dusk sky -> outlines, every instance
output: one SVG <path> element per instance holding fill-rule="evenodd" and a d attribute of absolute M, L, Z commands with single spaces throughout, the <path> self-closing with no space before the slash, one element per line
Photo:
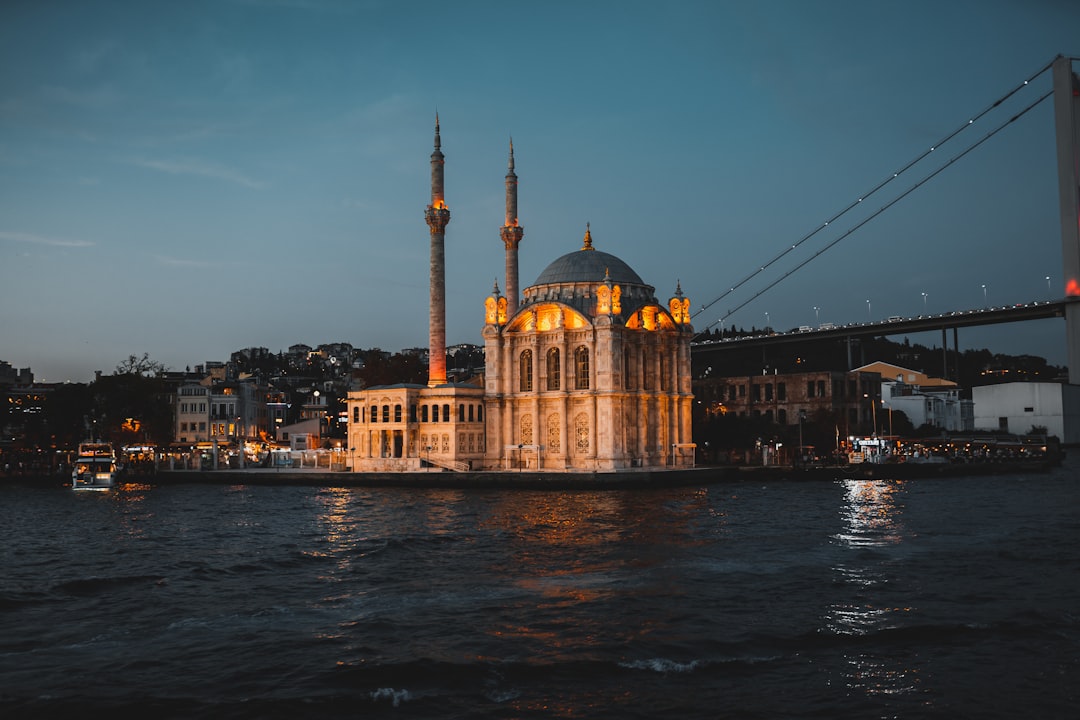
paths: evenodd
<path fill-rule="evenodd" d="M 7 0 L 0 5 L 0 360 L 33 370 L 38 381 L 89 381 L 134 353 L 178 371 L 256 345 L 276 352 L 296 343 L 342 342 L 394 351 L 428 342 L 429 159 L 437 111 L 446 161 L 447 343 L 481 343 L 484 299 L 503 278 L 503 181 L 511 135 L 520 182 L 521 286 L 526 287 L 558 256 L 578 249 L 588 221 L 596 248 L 621 257 L 667 300 L 679 282 L 696 312 L 1063 55 L 1080 56 L 1080 3 L 1070 0 L 880 2 L 732 1 L 421 2 L 321 0 L 209 0 L 145 2 Z M 781 329 L 983 307 L 1008 304 L 1063 296 L 1052 97 L 1046 99 L 907 197 L 756 299 L 760 291 L 1051 91 L 1049 70 L 842 218 L 694 319 L 696 330 L 723 323 Z M 1065 364 L 1062 319 L 960 331 L 960 348 L 1034 354 Z M 910 339 L 940 345 L 940 333 Z"/>

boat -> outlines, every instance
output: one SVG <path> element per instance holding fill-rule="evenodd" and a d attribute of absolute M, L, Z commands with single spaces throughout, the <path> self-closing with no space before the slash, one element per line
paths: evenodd
<path fill-rule="evenodd" d="M 115 485 L 118 468 L 115 451 L 109 443 L 92 441 L 88 441 L 79 444 L 78 452 L 72 472 L 72 489 L 77 491 L 86 490 L 109 490 Z"/>

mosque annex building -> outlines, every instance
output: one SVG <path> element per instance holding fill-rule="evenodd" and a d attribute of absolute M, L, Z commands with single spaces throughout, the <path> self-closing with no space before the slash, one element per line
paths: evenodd
<path fill-rule="evenodd" d="M 403 384 L 373 387 L 348 393 L 348 444 L 354 472 L 417 471 L 431 466 L 460 471 L 520 468 L 560 472 L 601 472 L 637 468 L 687 467 L 693 464 L 690 342 L 694 333 L 690 324 L 689 301 L 678 287 L 665 306 L 656 299 L 655 290 L 619 257 L 596 249 L 588 226 L 581 247 L 552 261 L 518 296 L 518 248 L 525 235 L 517 215 L 517 180 L 511 143 L 506 181 L 506 216 L 500 234 L 505 250 L 505 296 L 497 288 L 485 301 L 484 347 L 485 369 L 481 384 L 447 382 L 445 358 L 445 236 L 451 215 L 444 196 L 444 157 L 436 118 L 434 151 L 431 156 L 431 202 L 425 214 L 431 237 L 430 271 L 429 384 Z"/>

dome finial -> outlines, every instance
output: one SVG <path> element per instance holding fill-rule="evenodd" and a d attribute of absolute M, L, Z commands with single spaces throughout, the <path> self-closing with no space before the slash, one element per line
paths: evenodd
<path fill-rule="evenodd" d="M 677 286 L 676 290 L 675 295 L 680 298 L 683 297 L 683 292 L 681 289 L 681 281 L 677 279 Z"/>
<path fill-rule="evenodd" d="M 497 278 L 496 277 L 493 287 L 493 294 L 496 298 L 500 297 L 500 290 L 498 285 Z"/>
<path fill-rule="evenodd" d="M 586 232 L 584 238 L 583 246 L 580 250 L 593 250 L 590 226 L 590 222 L 587 222 L 586 227 Z"/>

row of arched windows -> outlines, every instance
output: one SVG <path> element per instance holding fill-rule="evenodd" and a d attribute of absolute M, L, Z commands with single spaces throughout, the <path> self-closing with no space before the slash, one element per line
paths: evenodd
<path fill-rule="evenodd" d="M 573 352 L 574 362 L 574 389 L 580 390 L 589 389 L 590 381 L 589 350 L 584 346 L 579 346 Z M 561 390 L 561 357 L 559 348 L 550 348 L 546 354 L 546 390 Z M 519 356 L 519 392 L 531 392 L 534 386 L 533 381 L 533 353 L 531 349 L 525 349 Z"/>
<path fill-rule="evenodd" d="M 353 406 L 352 423 L 368 422 L 369 417 L 371 423 L 388 423 L 392 421 L 398 423 L 402 422 L 402 404 L 392 405 L 386 404 L 381 406 L 373 404 L 369 408 L 358 405 Z M 418 420 L 418 405 L 409 405 L 409 422 L 450 422 L 451 404 L 433 404 L 419 406 L 419 418 Z M 458 404 L 458 422 L 483 422 L 483 404 Z"/>

